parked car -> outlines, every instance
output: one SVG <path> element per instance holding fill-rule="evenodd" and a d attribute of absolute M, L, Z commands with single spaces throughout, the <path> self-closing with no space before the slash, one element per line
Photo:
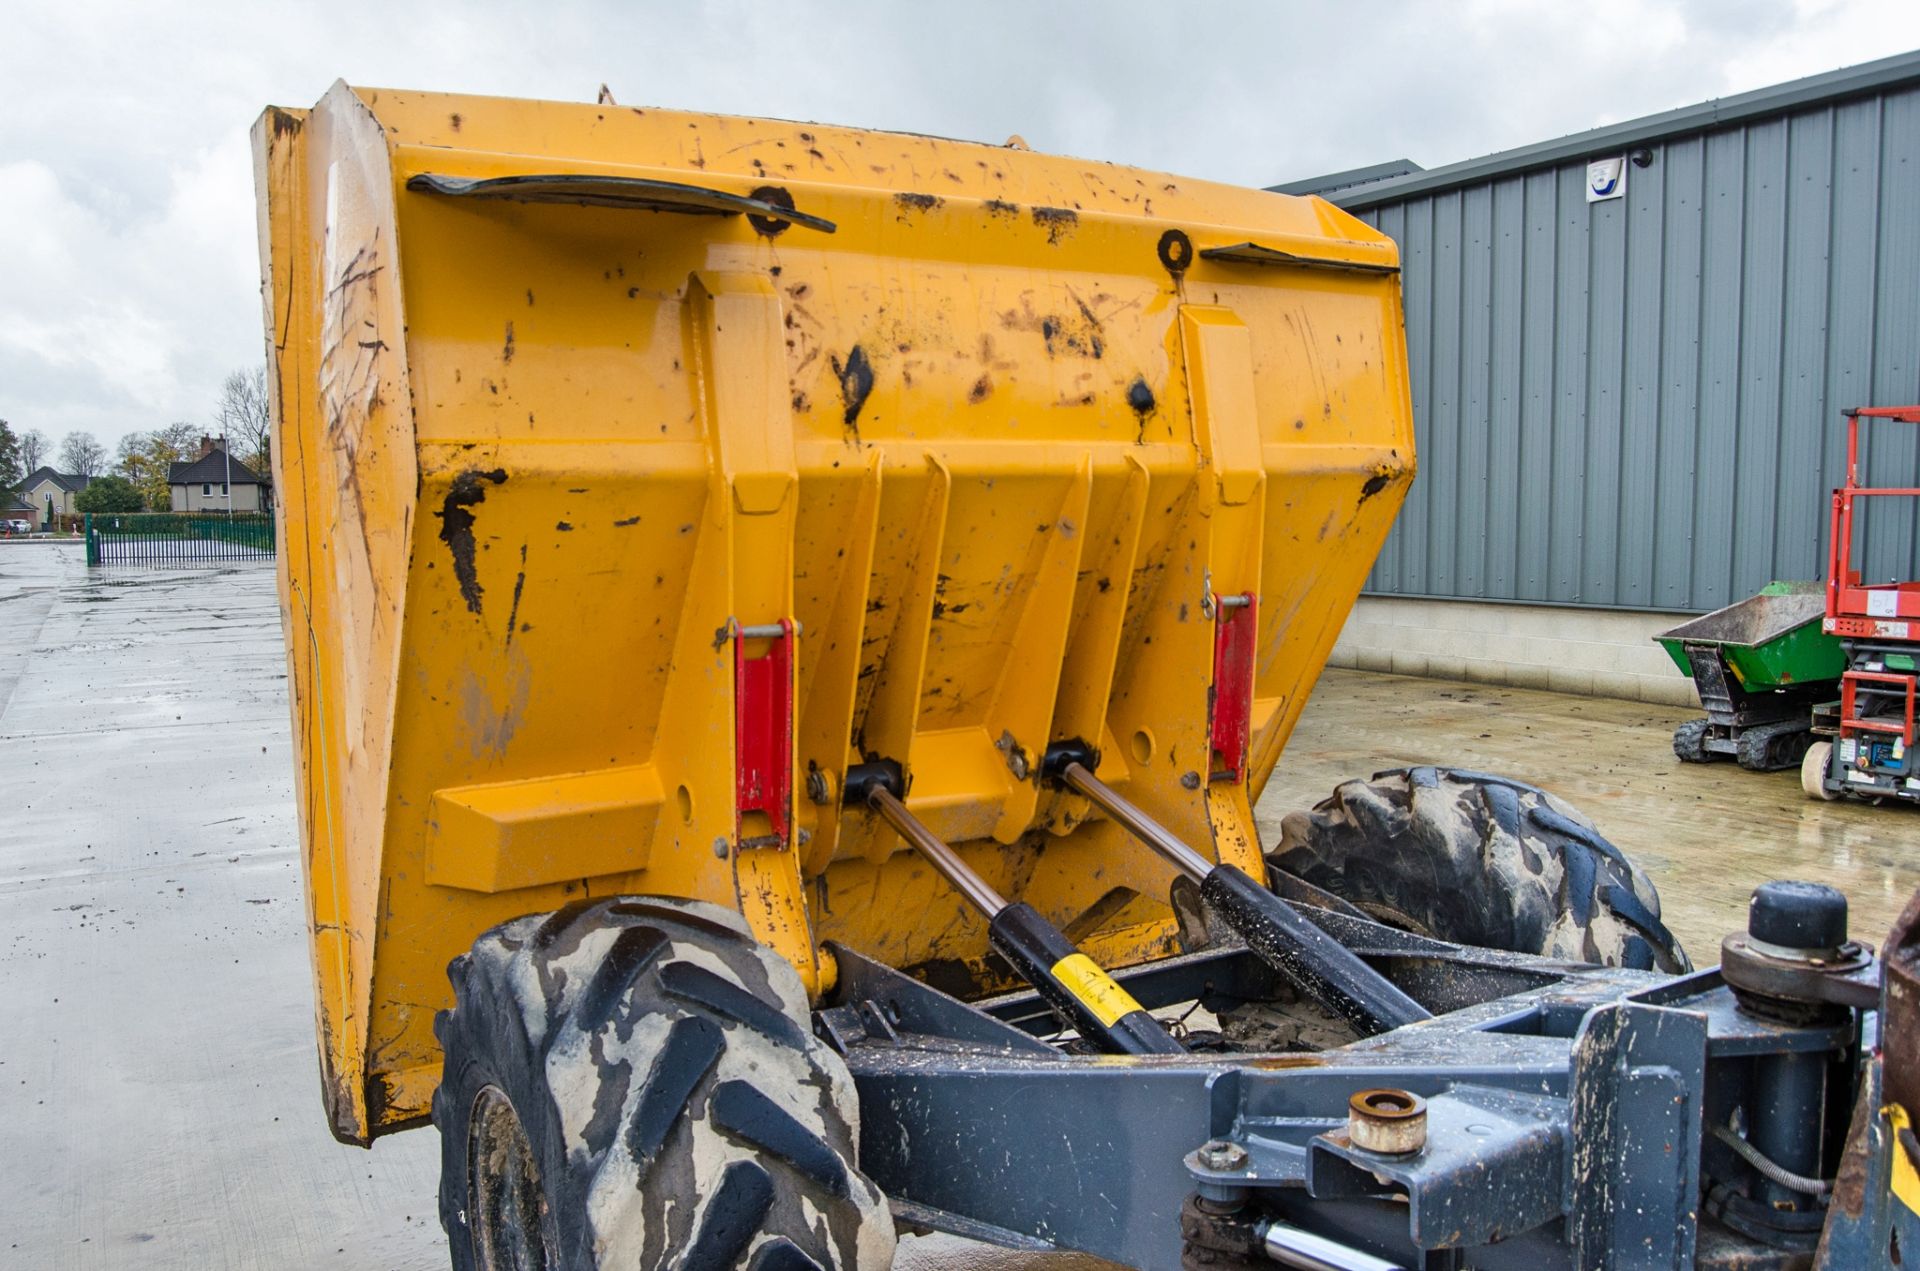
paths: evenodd
<path fill-rule="evenodd" d="M 10 535 L 22 535 L 31 533 L 33 529 L 32 521 L 25 518 L 9 518 L 4 523 L 6 533 Z"/>

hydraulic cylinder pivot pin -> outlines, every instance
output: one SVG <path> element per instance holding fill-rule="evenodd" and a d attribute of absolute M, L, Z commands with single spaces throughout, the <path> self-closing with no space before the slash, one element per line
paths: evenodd
<path fill-rule="evenodd" d="M 1098 762 L 1084 745 L 1067 744 L 1049 751 L 1044 772 L 1087 799 L 1199 885 L 1203 900 L 1226 920 L 1254 952 L 1315 1001 L 1351 1022 L 1365 1037 L 1432 1017 L 1430 1013 L 1380 973 L 1305 917 L 1288 902 L 1232 864 L 1210 862 L 1093 774 L 1087 761 Z"/>
<path fill-rule="evenodd" d="M 1043 998 L 1073 1024 L 1083 1037 L 1110 1052 L 1137 1055 L 1185 1053 L 1185 1048 L 1121 986 L 1033 908 L 1023 902 L 1009 902 L 912 814 L 885 782 L 864 783 L 864 801 L 926 859 L 939 874 L 988 919 L 989 942 Z"/>

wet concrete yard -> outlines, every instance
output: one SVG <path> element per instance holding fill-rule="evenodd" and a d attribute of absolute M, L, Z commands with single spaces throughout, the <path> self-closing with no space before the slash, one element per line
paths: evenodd
<path fill-rule="evenodd" d="M 0 543 L 0 1093 L 0 1192 L 9 1198 L 0 1233 L 0 1266 L 27 1268 L 429 1268 L 447 1264 L 434 1206 L 438 1145 L 430 1130 L 398 1135 L 368 1153 L 334 1144 L 321 1115 L 293 804 L 284 667 L 271 571 L 259 566 L 169 571 L 86 571 L 76 544 Z M 1320 799 L 1341 779 L 1408 762 L 1444 761 L 1541 782 L 1583 808 L 1655 877 L 1673 926 L 1699 962 L 1712 962 L 1720 934 L 1743 923 L 1747 890 L 1769 875 L 1834 881 L 1854 898 L 1856 935 L 1877 940 L 1920 879 L 1920 811 L 1804 801 L 1794 776 L 1680 767 L 1667 746 L 1679 714 L 1628 703 L 1335 671 L 1325 678 L 1260 808 L 1269 834 L 1287 809 Z M 1088 1259 L 1000 1255 L 944 1240 L 906 1240 L 901 1267 L 1090 1267 Z"/>

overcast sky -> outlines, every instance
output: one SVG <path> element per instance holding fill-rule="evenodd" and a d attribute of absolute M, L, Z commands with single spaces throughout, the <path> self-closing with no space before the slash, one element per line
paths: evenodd
<path fill-rule="evenodd" d="M 1017 132 L 1035 148 L 1247 184 L 1269 184 L 1404 156 L 1428 167 L 1920 47 L 1920 5 L 1911 0 L 1646 0 L 1290 3 L 849 3 L 468 3 L 338 0 L 294 6 L 227 0 L 180 3 L 12 0 L 0 36 L 0 418 L 50 434 L 90 429 L 110 447 L 126 432 L 209 416 L 220 379 L 263 356 L 248 128 L 264 104 L 310 106 L 335 78 L 371 85 L 588 101 L 604 81 L 622 104 L 766 115 L 1000 141 Z"/>

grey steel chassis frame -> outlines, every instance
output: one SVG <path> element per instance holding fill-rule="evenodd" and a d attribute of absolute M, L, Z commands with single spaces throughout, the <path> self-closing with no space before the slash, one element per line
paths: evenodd
<path fill-rule="evenodd" d="M 817 1031 L 844 1055 L 860 1092 L 862 1169 L 892 1197 L 901 1221 L 1017 1248 L 1077 1250 L 1154 1271 L 1183 1265 L 1182 1211 L 1238 1212 L 1248 1231 L 1308 1231 L 1391 1265 L 1432 1271 L 1564 1268 L 1786 1268 L 1805 1265 L 1825 1215 L 1824 1202 L 1773 1182 L 1708 1126 L 1731 1126 L 1779 1168 L 1817 1176 L 1838 1160 L 1875 1017 L 1871 1011 L 1814 1003 L 1780 1017 L 1736 996 L 1717 968 L 1677 977 L 1454 946 L 1323 908 L 1298 911 L 1395 982 L 1436 1017 L 1321 1053 L 1077 1056 L 1041 1039 L 1061 1026 L 1039 995 L 1024 991 L 969 1005 L 843 947 L 833 1004 L 815 1014 Z M 1231 940 L 1115 974 L 1145 1008 L 1274 1000 L 1281 976 L 1239 942 Z M 1363 1151 L 1346 1137 L 1349 1097 L 1378 1086 L 1407 1090 L 1427 1100 L 1427 1147 L 1399 1158 Z M 1844 974 L 1850 1001 L 1876 994 L 1878 968 L 1870 954 Z"/>

